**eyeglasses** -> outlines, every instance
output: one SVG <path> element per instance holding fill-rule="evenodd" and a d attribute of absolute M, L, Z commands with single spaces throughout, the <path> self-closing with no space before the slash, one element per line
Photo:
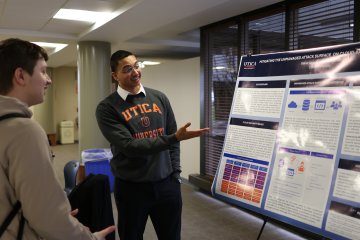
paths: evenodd
<path fill-rule="evenodd" d="M 133 65 L 126 65 L 122 67 L 121 72 L 126 74 L 131 73 L 134 69 L 137 70 L 140 68 L 140 64 L 137 62 Z"/>

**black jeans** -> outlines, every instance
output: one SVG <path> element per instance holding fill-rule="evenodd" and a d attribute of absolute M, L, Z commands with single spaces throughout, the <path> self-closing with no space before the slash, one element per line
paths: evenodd
<path fill-rule="evenodd" d="M 159 240 L 180 240 L 181 224 L 182 201 L 180 184 L 176 178 L 169 177 L 161 181 L 149 183 L 137 183 L 125 181 L 117 178 L 115 180 L 114 192 L 118 213 L 118 231 L 121 240 L 142 240 L 148 216 L 150 216 L 152 222 Z"/>

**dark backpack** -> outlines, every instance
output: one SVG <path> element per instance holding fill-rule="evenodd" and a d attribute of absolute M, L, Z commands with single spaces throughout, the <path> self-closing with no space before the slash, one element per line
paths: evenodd
<path fill-rule="evenodd" d="M 0 227 L 0 238 L 8 226 L 21 208 L 21 204 L 20 201 L 17 201 L 11 211 L 5 219 L 1 226 Z M 21 240 L 22 239 L 24 227 L 25 219 L 22 213 L 21 216 L 18 232 L 17 239 L 17 240 Z M 0 117 L 0 121 L 8 118 L 21 117 L 27 117 L 23 115 L 18 113 L 11 113 L 13 114 L 9 114 L 1 116 Z"/>

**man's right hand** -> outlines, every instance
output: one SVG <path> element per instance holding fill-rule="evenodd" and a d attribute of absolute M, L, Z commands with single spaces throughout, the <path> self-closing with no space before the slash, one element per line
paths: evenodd
<path fill-rule="evenodd" d="M 193 130 L 187 130 L 187 128 L 192 124 L 189 122 L 185 124 L 185 125 L 178 129 L 176 133 L 175 134 L 178 141 L 186 140 L 189 139 L 201 136 L 203 134 L 209 131 L 209 128 L 205 128 Z"/>

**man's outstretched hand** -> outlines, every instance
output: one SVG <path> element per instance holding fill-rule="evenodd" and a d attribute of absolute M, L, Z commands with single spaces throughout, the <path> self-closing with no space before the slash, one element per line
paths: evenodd
<path fill-rule="evenodd" d="M 180 141 L 189 139 L 201 136 L 203 134 L 209 131 L 209 128 L 205 128 L 193 130 L 188 130 L 187 128 L 191 125 L 190 121 L 183 126 L 178 129 L 175 135 L 176 135 L 177 140 Z"/>

